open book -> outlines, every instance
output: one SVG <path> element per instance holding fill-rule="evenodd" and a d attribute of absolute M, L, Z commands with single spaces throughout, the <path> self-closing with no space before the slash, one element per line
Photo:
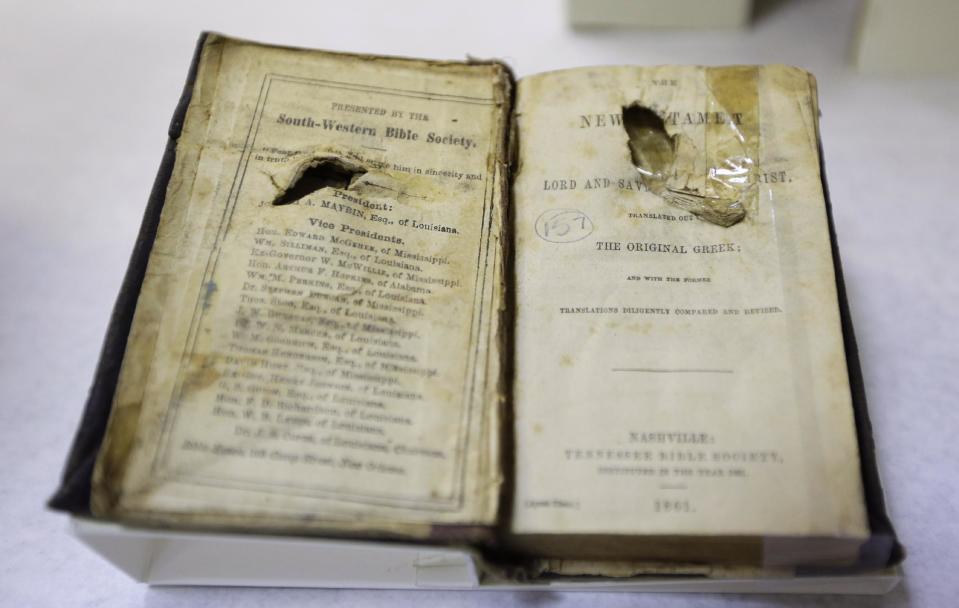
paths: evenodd
<path fill-rule="evenodd" d="M 577 68 L 519 79 L 500 62 L 442 62 L 353 55 L 266 46 L 209 34 L 203 37 L 106 347 L 86 419 L 55 505 L 91 510 L 95 517 L 147 525 L 473 542 L 519 556 L 552 559 L 557 572 L 604 572 L 642 561 L 780 566 L 853 564 L 879 545 L 882 564 L 895 551 L 881 503 L 855 361 L 851 362 L 820 164 L 815 81 L 804 71 L 786 66 Z"/>

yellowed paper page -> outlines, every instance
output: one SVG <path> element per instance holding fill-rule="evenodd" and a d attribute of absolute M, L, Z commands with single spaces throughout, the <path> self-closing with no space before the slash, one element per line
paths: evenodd
<path fill-rule="evenodd" d="M 177 148 L 177 160 L 125 357 L 107 438 L 96 468 L 93 507 L 98 514 L 122 519 L 306 531 L 312 528 L 428 534 L 430 524 L 488 524 L 494 521 L 502 476 L 499 461 L 504 155 L 510 81 L 501 65 L 443 63 L 355 56 L 271 47 L 211 36 L 203 48 L 196 87 Z"/>
<path fill-rule="evenodd" d="M 513 189 L 516 220 L 516 366 L 515 371 L 516 487 L 513 533 L 678 536 L 863 538 L 867 535 L 856 439 L 841 332 L 817 146 L 815 86 L 805 71 L 779 66 L 708 69 L 692 67 L 574 69 L 524 78 L 517 87 L 518 171 Z M 672 142 L 666 147 L 677 161 L 652 189 L 633 163 L 622 119 L 623 108 L 635 103 L 658 116 Z M 698 197 L 742 204 L 746 215 L 727 228 L 690 213 L 681 206 Z"/>

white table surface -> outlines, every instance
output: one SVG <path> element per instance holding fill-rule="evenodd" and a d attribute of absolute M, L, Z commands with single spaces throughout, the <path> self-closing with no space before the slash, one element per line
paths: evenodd
<path fill-rule="evenodd" d="M 357 0 L 334 2 L 169 1 L 148 6 L 130 2 L 4 2 L 0 8 L 0 382 L 0 603 L 6 606 L 283 606 L 380 604 L 394 606 L 542 606 L 886 605 L 949 606 L 959 601 L 957 454 L 959 422 L 959 270 L 959 207 L 954 184 L 959 162 L 959 80 L 955 77 L 900 79 L 859 76 L 849 67 L 856 2 L 787 2 L 775 6 L 748 32 L 570 31 L 558 1 L 400 3 Z M 646 596 L 611 594 L 397 592 L 206 588 L 151 589 L 134 583 L 66 534 L 67 518 L 44 510 L 44 502 L 54 488 L 84 402 L 107 321 L 165 141 L 165 133 L 199 32 L 205 28 L 264 41 L 338 50 L 439 58 L 502 57 L 520 74 L 591 64 L 728 63 L 792 63 L 812 70 L 819 78 L 826 159 L 840 243 L 890 510 L 909 553 L 903 586 L 885 598 L 697 596 Z"/>

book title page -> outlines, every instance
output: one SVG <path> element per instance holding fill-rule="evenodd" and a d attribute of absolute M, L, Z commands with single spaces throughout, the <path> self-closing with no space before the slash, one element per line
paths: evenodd
<path fill-rule="evenodd" d="M 862 537 L 866 532 L 856 445 L 817 151 L 815 89 L 808 74 L 797 69 L 775 66 L 720 68 L 587 68 L 544 74 L 521 80 L 518 91 L 519 168 L 515 183 L 517 312 L 515 388 L 517 471 L 513 532 L 520 534 L 822 535 Z M 634 104 L 649 110 L 669 135 L 666 151 L 678 159 L 658 185 L 633 166 L 622 110 Z M 745 215 L 726 228 L 668 201 L 676 193 L 690 199 L 704 194 L 712 201 L 735 200 Z"/>

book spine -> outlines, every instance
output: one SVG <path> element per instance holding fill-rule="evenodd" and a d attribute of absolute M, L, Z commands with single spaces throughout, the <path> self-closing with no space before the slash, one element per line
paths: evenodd
<path fill-rule="evenodd" d="M 860 466 L 869 525 L 871 533 L 869 540 L 861 547 L 859 559 L 853 570 L 867 570 L 898 565 L 904 558 L 904 550 L 898 540 L 887 511 L 876 459 L 875 447 L 857 345 L 846 290 L 825 170 L 822 146 L 820 145 L 819 153 L 822 181 L 837 289 L 841 327 L 846 358 L 860 458 Z"/>
<path fill-rule="evenodd" d="M 87 402 L 62 475 L 60 486 L 48 502 L 49 508 L 81 515 L 89 514 L 91 478 L 98 451 L 103 440 L 138 298 L 158 226 L 176 156 L 176 145 L 182 129 L 187 109 L 191 100 L 201 52 L 209 33 L 205 32 L 200 35 L 182 93 L 170 123 L 167 142 L 121 287 L 112 312 Z"/>

